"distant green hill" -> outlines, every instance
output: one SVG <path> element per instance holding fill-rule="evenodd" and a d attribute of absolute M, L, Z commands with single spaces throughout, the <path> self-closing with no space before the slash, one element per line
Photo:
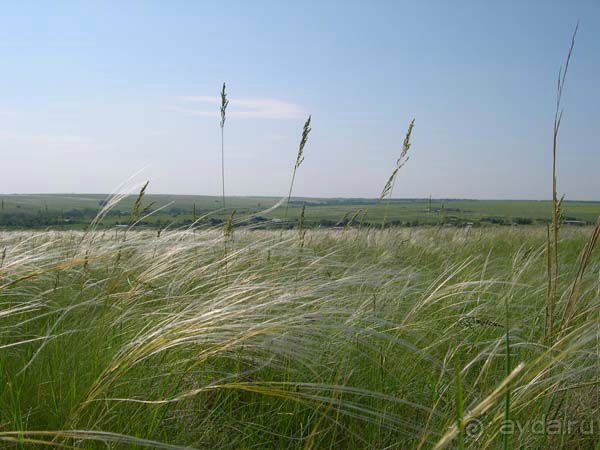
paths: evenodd
<path fill-rule="evenodd" d="M 306 206 L 306 225 L 311 226 L 336 226 L 364 224 L 381 225 L 384 220 L 387 225 L 398 226 L 411 226 L 441 224 L 461 226 L 500 225 L 522 225 L 546 223 L 550 217 L 551 205 L 550 201 L 516 200 L 415 199 L 394 199 L 381 202 L 375 199 L 353 198 L 296 198 L 291 199 L 285 225 L 290 226 L 296 223 L 302 206 Z M 223 210 L 219 196 L 168 195 L 148 195 L 143 198 L 142 207 L 149 216 L 140 221 L 139 226 L 163 227 L 169 225 L 179 226 L 190 224 L 195 218 L 200 226 L 218 225 L 236 209 L 235 217 L 239 220 L 246 218 L 257 227 L 281 227 L 284 219 L 284 204 L 270 211 L 282 199 L 277 197 L 227 197 L 227 208 Z M 108 196 L 101 194 L 13 194 L 1 196 L 0 226 L 4 228 L 84 228 L 104 206 Z M 600 214 L 600 202 L 564 201 L 563 214 L 566 222 L 573 225 L 593 223 Z M 109 228 L 119 224 L 128 224 L 136 196 L 128 196 L 112 208 L 100 225 Z"/>

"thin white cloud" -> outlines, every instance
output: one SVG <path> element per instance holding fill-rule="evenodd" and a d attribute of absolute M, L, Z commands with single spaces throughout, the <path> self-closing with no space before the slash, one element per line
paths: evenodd
<path fill-rule="evenodd" d="M 299 105 L 292 103 L 276 99 L 264 98 L 231 98 L 227 112 L 228 117 L 234 117 L 260 119 L 295 119 L 302 118 L 307 114 Z M 219 116 L 219 110 L 220 98 L 208 96 L 183 96 L 177 98 L 179 104 L 168 109 L 172 111 L 189 114 L 214 117 Z"/>

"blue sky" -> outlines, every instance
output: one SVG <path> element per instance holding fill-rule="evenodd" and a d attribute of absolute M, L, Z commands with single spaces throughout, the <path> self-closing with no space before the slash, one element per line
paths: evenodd
<path fill-rule="evenodd" d="M 307 114 L 313 115 L 313 129 L 295 185 L 295 195 L 375 197 L 379 194 L 397 158 L 409 119 L 416 118 L 410 162 L 401 170 L 395 189 L 395 197 L 549 198 L 553 109 L 557 71 L 564 61 L 575 22 L 581 23 L 564 98 L 565 113 L 559 144 L 559 191 L 569 199 L 600 200 L 600 1 L 531 1 L 313 2 L 89 1 L 57 2 L 3 2 L 0 23 L 1 75 L 0 92 L 0 147 L 3 165 L 0 192 L 108 192 L 140 170 L 137 179 L 150 178 L 150 192 L 217 195 L 220 191 L 220 161 L 218 105 L 213 102 L 224 80 L 228 83 L 231 113 L 225 128 L 226 193 L 240 195 L 285 195 L 302 126 Z"/>

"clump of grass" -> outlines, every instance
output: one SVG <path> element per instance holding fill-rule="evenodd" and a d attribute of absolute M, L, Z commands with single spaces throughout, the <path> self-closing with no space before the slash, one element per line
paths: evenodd
<path fill-rule="evenodd" d="M 0 383 L 11 388 L 0 391 L 3 433 L 18 432 L 31 439 L 36 432 L 57 432 L 56 443 L 77 446 L 66 430 L 98 430 L 97 439 L 128 449 L 129 437 L 195 448 L 306 447 L 383 448 L 393 446 L 404 448 L 462 445 L 481 449 L 503 446 L 498 430 L 509 410 L 511 420 L 535 420 L 547 412 L 553 396 L 563 395 L 561 407 L 572 411 L 571 419 L 581 420 L 595 413 L 588 391 L 596 381 L 597 314 L 598 258 L 587 251 L 587 269 L 577 276 L 580 295 L 590 299 L 583 314 L 573 314 L 568 331 L 550 347 L 544 343 L 538 317 L 530 311 L 543 310 L 545 279 L 538 269 L 545 259 L 546 228 L 512 229 L 491 228 L 468 234 L 459 229 L 395 229 L 358 234 L 315 228 L 306 234 L 306 208 L 293 247 L 277 238 L 278 231 L 245 229 L 232 217 L 222 226 L 190 233 L 188 228 L 163 230 L 160 236 L 151 231 L 131 229 L 125 242 L 108 232 L 88 231 L 86 252 L 78 252 L 82 232 L 0 232 L 7 256 L 0 272 L 0 293 L 6 300 L 0 307 L 0 353 L 3 362 Z M 561 275 L 557 289 L 565 299 L 574 290 L 566 267 L 576 267 L 577 250 L 586 229 L 563 231 Z M 551 437 L 514 435 L 510 442 L 515 447 L 589 447 L 587 436 L 567 436 L 563 443 Z M 480 435 L 467 433 L 475 419 L 481 423 Z M 510 324 L 497 324 L 509 307 Z M 119 433 L 112 443 L 99 431 Z M 227 241 L 227 253 L 220 251 L 223 240 Z M 222 429 L 236 429 L 239 433 L 223 433 Z M 510 406 L 505 405 L 510 386 Z"/>

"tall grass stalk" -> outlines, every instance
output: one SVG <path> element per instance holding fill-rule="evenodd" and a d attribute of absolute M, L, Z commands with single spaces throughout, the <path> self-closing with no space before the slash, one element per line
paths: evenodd
<path fill-rule="evenodd" d="M 599 217 L 587 243 L 581 253 L 577 272 L 574 280 L 562 315 L 561 328 L 567 327 L 574 314 L 575 308 L 579 299 L 581 287 L 586 270 L 590 264 L 592 253 L 597 243 L 600 236 L 600 217 Z"/>
<path fill-rule="evenodd" d="M 546 297 L 545 312 L 544 333 L 545 339 L 547 339 L 554 334 L 554 326 L 553 319 L 554 317 L 552 295 L 552 255 L 551 244 L 550 225 L 547 223 L 546 230 Z"/>
<path fill-rule="evenodd" d="M 577 23 L 571 38 L 571 42 L 564 67 L 559 69 L 556 92 L 556 99 L 553 130 L 552 165 L 552 237 L 553 253 L 554 261 L 550 263 L 553 264 L 553 280 L 550 281 L 552 294 L 551 299 L 553 305 L 549 305 L 550 309 L 546 311 L 546 315 L 549 316 L 550 325 L 550 329 L 553 329 L 554 317 L 553 312 L 554 306 L 557 302 L 557 288 L 559 272 L 559 209 L 560 207 L 558 199 L 557 186 L 557 157 L 558 137 L 563 115 L 563 109 L 561 103 L 567 74 L 576 39 L 579 23 Z"/>
<path fill-rule="evenodd" d="M 295 162 L 292 173 L 292 176 L 285 209 L 284 214 L 284 223 L 287 219 L 288 211 L 296 175 L 298 169 L 304 161 L 304 149 L 311 131 L 311 116 L 310 114 L 304 124 L 299 145 Z"/>
<path fill-rule="evenodd" d="M 456 405 L 456 424 L 458 431 L 458 450 L 464 450 L 465 446 L 464 423 L 464 405 L 462 387 L 462 383 L 459 357 L 457 348 L 454 364 L 455 368 L 456 397 L 455 401 Z"/>
<path fill-rule="evenodd" d="M 410 123 L 404 139 L 402 149 L 399 157 L 396 162 L 395 166 L 382 191 L 378 200 L 383 201 L 387 196 L 388 200 L 392 196 L 396 178 L 399 171 L 409 160 L 408 152 L 410 148 L 411 144 L 410 140 L 415 121 L 413 118 Z M 382 224 L 382 228 L 385 228 L 388 212 L 388 204 L 386 204 L 385 212 Z"/>
<path fill-rule="evenodd" d="M 506 351 L 505 360 L 505 376 L 509 377 L 512 369 L 511 364 L 511 353 L 510 332 L 509 309 L 509 296 L 505 296 L 505 353 Z M 505 400 L 504 423 L 507 424 L 510 422 L 510 412 L 511 394 L 510 385 L 506 387 Z M 509 433 L 503 433 L 503 450 L 509 450 L 509 441 L 510 437 Z"/>
<path fill-rule="evenodd" d="M 149 179 L 142 186 L 135 200 L 129 217 L 128 224 L 128 229 L 131 229 L 139 219 L 142 214 L 142 205 L 143 199 L 145 195 L 146 190 L 149 184 Z M 126 240 L 126 235 L 127 229 L 123 234 L 123 240 Z"/>
<path fill-rule="evenodd" d="M 299 243 L 298 250 L 298 257 L 296 274 L 295 279 L 296 284 L 299 278 L 300 271 L 302 266 L 302 260 L 305 244 L 306 235 L 305 218 L 306 205 L 303 204 L 300 215 L 299 219 L 298 232 Z"/>
<path fill-rule="evenodd" d="M 224 253 L 223 260 L 225 271 L 226 278 L 228 271 L 227 271 L 229 255 L 229 247 L 232 242 L 233 238 L 234 224 L 234 218 L 237 211 L 234 209 L 224 224 L 223 233 L 223 237 Z"/>
<path fill-rule="evenodd" d="M 224 127 L 226 119 L 226 110 L 229 103 L 226 92 L 226 84 L 224 81 L 220 95 L 221 101 L 220 109 L 220 113 L 221 121 L 220 119 L 221 137 L 221 170 L 222 192 L 222 207 L 225 208 L 226 207 L 225 194 L 225 168 L 224 145 Z"/>

